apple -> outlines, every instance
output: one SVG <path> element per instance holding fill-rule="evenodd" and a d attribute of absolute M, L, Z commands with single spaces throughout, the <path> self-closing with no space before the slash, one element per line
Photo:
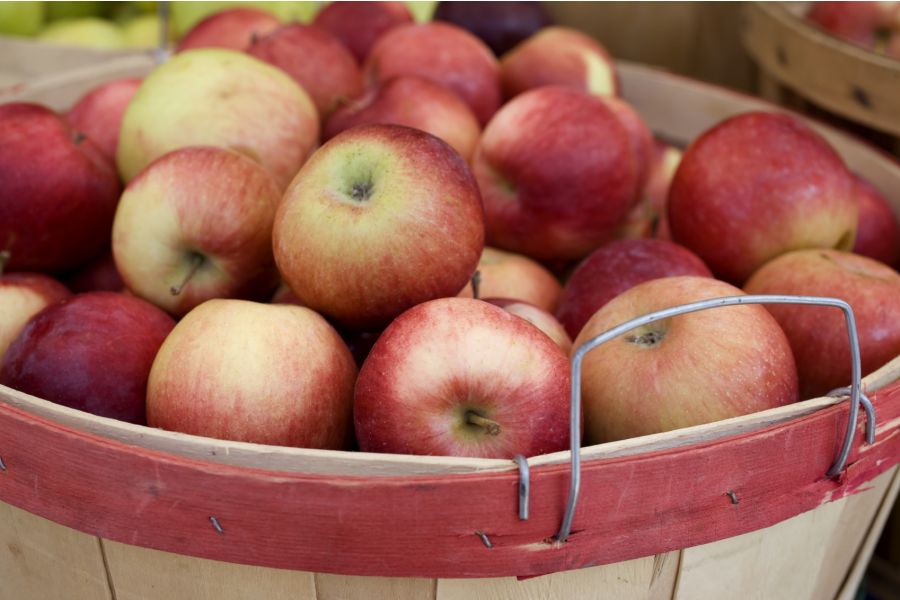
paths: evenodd
<path fill-rule="evenodd" d="M 308 93 L 315 104 L 320 116 L 324 120 L 338 107 L 362 91 L 361 71 L 354 57 L 337 38 L 326 31 L 312 26 L 295 23 L 278 28 L 264 36 L 256 37 L 247 50 L 249 54 L 281 69 L 289 75 Z"/>
<path fill-rule="evenodd" d="M 110 3 L 99 1 L 79 1 L 58 1 L 48 2 L 46 7 L 47 19 L 52 21 L 69 19 L 92 17 L 104 17 L 107 9 Z"/>
<path fill-rule="evenodd" d="M 854 175 L 854 189 L 859 205 L 859 220 L 856 238 L 852 251 L 876 260 L 888 265 L 900 265 L 900 226 L 891 206 L 879 190 L 870 183 L 858 175 Z"/>
<path fill-rule="evenodd" d="M 500 62 L 503 91 L 506 97 L 510 98 L 532 89 L 549 85 L 562 85 L 600 96 L 615 96 L 619 88 L 617 76 L 612 58 L 603 46 L 593 38 L 577 30 L 565 27 L 554 26 L 542 29 L 503 55 Z"/>
<path fill-rule="evenodd" d="M 39 1 L 32 1 L 10 2 L 0 2 L 0 35 L 32 36 L 38 33 L 43 25 L 46 11 L 45 2 Z"/>
<path fill-rule="evenodd" d="M 31 318 L 46 307 L 69 298 L 72 294 L 63 284 L 48 276 L 36 273 L 17 272 L 0 275 L 0 324 L 0 361 L 8 348 Z"/>
<path fill-rule="evenodd" d="M 512 314 L 524 319 L 536 327 L 554 341 L 566 355 L 570 354 L 572 347 L 572 341 L 562 325 L 552 314 L 530 303 L 524 301 L 506 298 L 483 298 L 485 302 L 499 307 Z"/>
<path fill-rule="evenodd" d="M 353 54 L 360 63 L 365 60 L 375 42 L 389 30 L 400 25 L 412 23 L 413 19 L 408 8 L 403 2 L 363 1 L 342 1 L 329 3 L 315 16 L 313 24 L 337 37 Z"/>
<path fill-rule="evenodd" d="M 883 2 L 865 1 L 845 2 L 821 1 L 811 3 L 809 11 L 806 15 L 807 20 L 821 27 L 835 36 L 850 42 L 870 49 L 875 47 L 877 34 L 887 25 L 886 18 L 888 13 L 882 8 Z"/>
<path fill-rule="evenodd" d="M 501 104 L 500 72 L 498 63 L 490 49 L 476 37 L 461 28 L 446 23 L 430 22 L 395 27 L 382 36 L 372 48 L 364 64 L 364 77 L 371 82 L 381 82 L 400 75 L 413 75 L 422 77 L 444 86 L 456 93 L 466 102 L 482 126 L 490 120 Z"/>
<path fill-rule="evenodd" d="M 254 161 L 236 152 L 214 147 L 187 147 L 167 154 L 152 163 L 130 182 L 122 195 L 112 228 L 112 250 L 116 265 L 128 290 L 173 314 L 181 316 L 206 300 L 225 297 L 256 298 L 268 297 L 277 286 L 278 278 L 272 254 L 271 234 L 275 212 L 281 197 L 280 189 L 271 175 Z"/>
<path fill-rule="evenodd" d="M 95 87 L 80 98 L 64 116 L 73 128 L 87 135 L 113 164 L 115 160 L 122 118 L 128 105 L 141 83 L 141 78 L 127 78 L 112 81 Z"/>
<path fill-rule="evenodd" d="M 759 112 L 749 112 L 729 118 L 703 133 L 685 151 L 672 183 L 668 200 L 667 216 L 673 239 L 699 255 L 718 278 L 741 285 L 762 264 L 783 253 L 801 248 L 834 248 L 847 251 L 853 246 L 858 220 L 858 205 L 852 191 L 853 179 L 841 159 L 825 140 L 796 118 L 786 114 Z"/>
<path fill-rule="evenodd" d="M 268 1 L 246 0 L 238 1 L 229 0 L 225 1 L 182 1 L 172 2 L 170 8 L 171 16 L 170 20 L 175 39 L 180 39 L 202 20 L 212 15 L 238 7 L 244 7 L 266 12 L 278 17 L 281 22 L 290 22 L 294 21 L 309 22 L 318 10 L 322 3 L 315 1 Z"/>
<path fill-rule="evenodd" d="M 582 374 L 582 401 L 585 423 L 585 444 L 596 444 L 682 428 L 748 414 L 798 401 L 797 371 L 787 338 L 775 320 L 761 304 L 714 308 L 669 318 L 643 326 L 595 348 L 585 355 Z M 573 347 L 578 348 L 592 338 L 632 319 L 663 309 L 702 300 L 743 295 L 740 289 L 721 281 L 705 277 L 683 276 L 647 281 L 631 288 L 609 302 L 592 316 L 576 338 Z"/>
<path fill-rule="evenodd" d="M 300 300 L 287 284 L 281 282 L 278 286 L 270 301 L 271 304 L 289 304 L 303 306 L 302 302 Z"/>
<path fill-rule="evenodd" d="M 40 41 L 59 45 L 83 47 L 104 50 L 125 48 L 127 44 L 122 30 L 113 23 L 104 19 L 92 17 L 57 20 L 43 29 L 37 37 Z"/>
<path fill-rule="evenodd" d="M 638 171 L 628 131 L 609 107 L 599 98 L 570 88 L 549 86 L 521 94 L 506 104 L 485 128 L 473 162 L 473 169 L 483 195 L 488 245 L 521 253 L 540 260 L 579 259 L 609 239 L 635 203 L 638 186 Z"/>
<path fill-rule="evenodd" d="M 678 276 L 712 277 L 711 273 L 700 258 L 684 247 L 668 241 L 651 239 L 629 239 L 613 241 L 599 248 L 580 263 L 568 279 L 562 293 L 559 308 L 556 315 L 570 336 L 576 337 L 593 314 L 614 298 L 638 284 L 655 279 Z"/>
<path fill-rule="evenodd" d="M 372 452 L 499 458 L 511 458 L 517 454 L 531 456 L 563 450 L 568 447 L 570 374 L 567 355 L 548 337 L 525 320 L 487 303 L 472 299 L 444 298 L 420 304 L 403 313 L 379 337 L 360 371 L 354 395 L 354 425 L 360 450 Z"/>
<path fill-rule="evenodd" d="M 462 2 L 454 1 L 443 1 L 438 3 L 434 16 L 435 20 L 449 22 L 468 31 L 483 41 L 498 57 L 520 42 L 551 23 L 551 19 L 540 3 L 529 1 L 509 1 L 505 2 L 483 1 Z"/>
<path fill-rule="evenodd" d="M 257 38 L 264 36 L 277 29 L 281 26 L 281 21 L 275 16 L 267 12 L 250 8 L 235 8 L 211 14 L 192 27 L 177 45 L 176 52 L 200 48 L 225 48 L 238 51 L 243 51 Z"/>
<path fill-rule="evenodd" d="M 98 255 L 109 242 L 109 233 L 121 189 L 116 173 L 97 147 L 83 135 L 73 131 L 59 115 L 42 106 L 24 103 L 0 104 L 0 238 L 0 250 L 11 254 L 7 266 L 12 270 L 27 270 L 57 272 L 74 269 Z"/>
<path fill-rule="evenodd" d="M 788 253 L 771 261 L 755 272 L 745 286 L 745 292 L 753 294 L 782 294 L 820 296 L 839 298 L 850 304 L 854 312 L 860 347 L 862 374 L 866 375 L 900 354 L 900 274 L 889 267 L 869 258 L 846 252 L 824 249 L 808 249 Z M 797 362 L 802 398 L 816 397 L 851 383 L 851 368 L 848 333 L 844 316 L 838 309 L 827 307 L 785 305 L 769 305 L 768 309 L 787 334 Z"/>
<path fill-rule="evenodd" d="M 562 291 L 562 287 L 554 275 L 539 263 L 525 256 L 485 246 L 477 266 L 479 277 L 479 297 L 484 298 L 490 297 L 520 300 L 552 313 L 556 310 Z M 473 290 L 470 282 L 456 296 L 468 298 L 473 297 Z"/>
<path fill-rule="evenodd" d="M 678 148 L 654 139 L 652 157 L 645 182 L 639 200 L 617 231 L 615 236 L 620 239 L 635 238 L 654 238 L 670 240 L 670 236 L 665 211 L 670 185 L 681 159 L 682 153 Z"/>
<path fill-rule="evenodd" d="M 125 285 L 116 267 L 111 250 L 77 271 L 68 275 L 65 279 L 66 286 L 76 293 L 95 291 L 108 291 L 121 292 L 125 290 Z"/>
<path fill-rule="evenodd" d="M 159 46 L 162 34 L 161 27 L 161 22 L 158 15 L 140 15 L 132 18 L 122 24 L 122 31 L 126 44 L 130 48 L 154 48 Z"/>
<path fill-rule="evenodd" d="M 471 159 L 481 134 L 479 123 L 467 104 L 445 87 L 416 76 L 398 76 L 366 90 L 361 96 L 350 101 L 336 110 L 326 122 L 322 139 L 327 140 L 347 129 L 364 124 L 396 124 L 420 129 L 442 139 L 457 151 L 468 163 Z"/>
<path fill-rule="evenodd" d="M 641 193 L 650 173 L 655 157 L 654 137 L 637 111 L 632 106 L 622 99 L 611 96 L 603 96 L 603 100 L 619 119 L 629 135 L 629 141 L 638 171 L 638 193 Z"/>
<path fill-rule="evenodd" d="M 147 394 L 147 422 L 152 427 L 227 440 L 309 448 L 342 449 L 349 445 L 353 391 L 357 370 L 349 351 L 335 330 L 320 315 L 302 306 L 270 305 L 238 300 L 210 300 L 197 307 L 181 320 L 160 348 L 150 372 Z"/>
<path fill-rule="evenodd" d="M 139 424 L 145 423 L 145 401 L 148 375 L 156 353 L 174 325 L 173 319 L 151 304 L 129 295 L 110 292 L 92 292 L 78 295 L 48 307 L 32 318 L 5 353 L 0 371 L 0 383 L 29 394 L 60 404 L 102 416 Z"/>
<path fill-rule="evenodd" d="M 283 190 L 318 143 L 319 119 L 315 106 L 306 92 L 281 70 L 242 53 L 230 50 L 213 48 L 188 51 L 178 54 L 157 68 L 146 77 L 126 110 L 122 123 L 117 159 L 120 174 L 126 182 L 152 161 L 166 153 L 186 146 L 207 145 L 229 148 L 250 156 L 272 172 Z"/>
<path fill-rule="evenodd" d="M 483 214 L 478 187 L 463 159 L 446 143 L 420 130 L 394 125 L 366 125 L 349 129 L 328 142 L 312 156 L 286 191 L 276 214 L 273 235 L 275 261 L 283 278 L 303 304 L 352 329 L 377 329 L 410 307 L 428 300 L 456 294 L 473 275 L 484 244 Z"/>

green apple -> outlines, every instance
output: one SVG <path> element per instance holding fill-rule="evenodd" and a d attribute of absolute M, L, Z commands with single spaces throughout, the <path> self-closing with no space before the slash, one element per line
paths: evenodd
<path fill-rule="evenodd" d="M 31 36 L 37 34 L 43 24 L 45 17 L 44 2 L 30 1 L 17 2 L 3 1 L 0 4 L 0 34 Z"/>
<path fill-rule="evenodd" d="M 426 22 L 431 21 L 437 6 L 437 1 L 431 0 L 410 0 L 405 3 L 416 22 Z"/>
<path fill-rule="evenodd" d="M 97 18 L 81 18 L 60 20 L 52 23 L 38 35 L 38 39 L 43 41 L 61 45 L 77 46 L 101 49 L 117 49 L 126 47 L 126 39 L 121 29 L 111 22 Z"/>
<path fill-rule="evenodd" d="M 91 17 L 101 17 L 107 15 L 107 9 L 110 3 L 95 1 L 53 1 L 45 3 L 46 7 L 47 20 L 52 21 L 67 19 L 73 19 Z"/>
<path fill-rule="evenodd" d="M 128 21 L 122 25 L 122 31 L 128 47 L 143 48 L 156 47 L 159 43 L 161 33 L 160 26 L 160 22 L 157 16 L 153 15 L 142 15 Z"/>
<path fill-rule="evenodd" d="M 293 21 L 310 22 L 321 6 L 322 2 L 312 1 L 269 2 L 239 1 L 232 2 L 222 1 L 199 2 L 195 1 L 171 2 L 171 21 L 174 33 L 176 39 L 180 39 L 195 25 L 203 19 L 211 15 L 224 10 L 241 7 L 249 7 L 268 12 L 287 22 Z"/>

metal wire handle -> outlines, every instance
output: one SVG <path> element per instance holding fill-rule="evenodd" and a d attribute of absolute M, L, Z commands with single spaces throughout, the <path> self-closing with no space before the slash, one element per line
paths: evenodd
<path fill-rule="evenodd" d="M 631 320 L 592 338 L 578 348 L 572 359 L 572 375 L 570 413 L 571 475 L 569 496 L 563 520 L 556 538 L 559 542 L 565 542 L 570 534 L 579 495 L 581 479 L 581 458 L 580 454 L 581 440 L 580 418 L 581 410 L 581 373 L 584 356 L 593 349 L 638 327 L 671 317 L 717 307 L 752 304 L 793 304 L 827 306 L 841 309 L 845 316 L 850 343 L 851 360 L 850 411 L 846 434 L 839 455 L 826 474 L 827 477 L 833 477 L 842 471 L 850 452 L 858 420 L 859 409 L 861 402 L 861 370 L 859 344 L 854 314 L 849 304 L 841 299 L 822 297 L 778 295 L 744 295 L 700 301 L 657 311 Z M 866 397 L 867 428 L 866 437 L 868 444 L 873 443 L 875 431 L 875 415 L 874 408 Z"/>

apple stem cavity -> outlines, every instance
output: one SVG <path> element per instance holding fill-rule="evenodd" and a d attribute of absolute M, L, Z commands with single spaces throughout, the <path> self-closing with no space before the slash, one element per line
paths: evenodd
<path fill-rule="evenodd" d="M 175 296 L 179 295 L 203 264 L 205 261 L 204 255 L 197 253 L 191 253 L 191 264 L 187 272 L 181 282 L 170 287 L 170 291 L 171 295 Z"/>
<path fill-rule="evenodd" d="M 653 348 L 661 343 L 665 336 L 662 331 L 652 330 L 643 333 L 626 336 L 626 341 L 648 348 Z"/>
<path fill-rule="evenodd" d="M 480 293 L 481 273 L 477 269 L 471 278 L 471 284 L 473 296 L 474 299 L 480 299 Z"/>
<path fill-rule="evenodd" d="M 486 434 L 492 436 L 500 435 L 501 429 L 500 424 L 492 420 L 482 416 L 472 411 L 467 411 L 465 415 L 466 421 L 467 424 L 483 428 Z"/>

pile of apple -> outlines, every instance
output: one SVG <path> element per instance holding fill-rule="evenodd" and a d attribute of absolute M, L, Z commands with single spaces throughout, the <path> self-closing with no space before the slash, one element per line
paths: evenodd
<path fill-rule="evenodd" d="M 184 39 L 178 53 L 141 80 L 113 81 L 88 93 L 65 115 L 26 102 L 0 105 L 0 247 L 8 272 L 0 278 L 0 383 L 47 400 L 116 419 L 210 437 L 291 446 L 402 453 L 492 457 L 543 454 L 568 447 L 570 353 L 585 341 L 629 319 L 680 303 L 752 293 L 835 296 L 849 301 L 856 312 L 866 373 L 900 354 L 900 273 L 900 233 L 890 206 L 875 188 L 851 173 L 823 139 L 791 115 L 757 112 L 726 119 L 700 136 L 683 151 L 655 140 L 635 109 L 620 97 L 614 62 L 596 41 L 572 29 L 546 26 L 498 57 L 477 37 L 448 21 L 415 25 L 403 3 L 338 3 L 327 6 L 311 25 L 289 24 L 261 34 L 242 8 L 202 20 Z M 722 308 L 676 317 L 631 331 L 587 355 L 582 388 L 586 443 L 593 444 L 719 420 L 813 397 L 850 383 L 847 331 L 840 311 L 831 308 L 757 305 Z"/>
<path fill-rule="evenodd" d="M 900 2 L 892 1 L 856 1 L 850 2 L 824 1 L 812 3 L 806 15 L 806 19 L 837 37 L 853 44 L 900 60 Z"/>

